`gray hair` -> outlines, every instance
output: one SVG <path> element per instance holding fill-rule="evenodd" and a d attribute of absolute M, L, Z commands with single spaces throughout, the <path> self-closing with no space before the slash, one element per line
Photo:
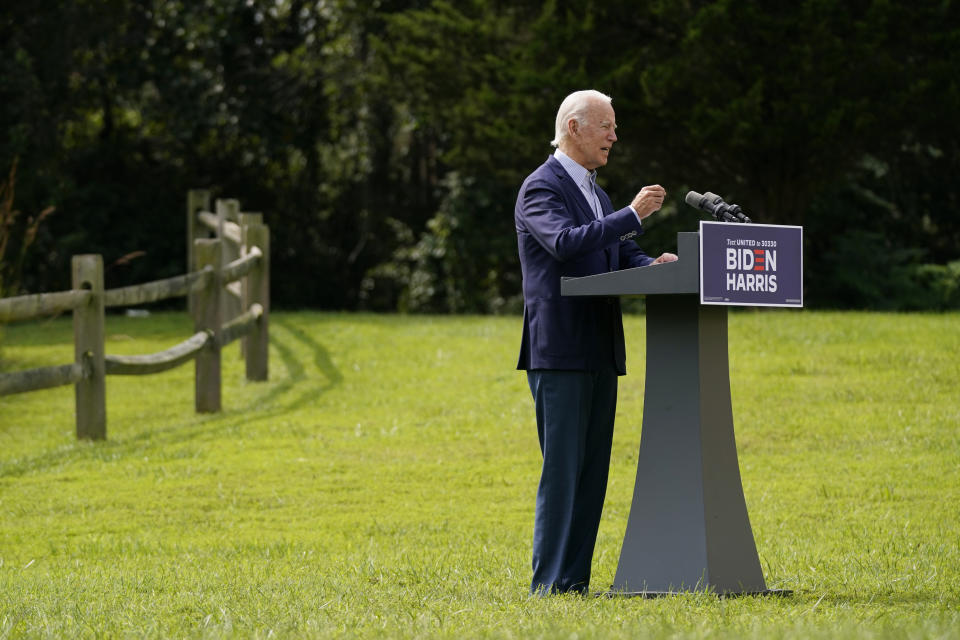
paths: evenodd
<path fill-rule="evenodd" d="M 611 97 L 596 90 L 581 90 L 570 94 L 564 99 L 558 110 L 555 126 L 555 136 L 551 143 L 555 148 L 568 137 L 567 123 L 572 119 L 576 120 L 581 126 L 585 124 L 585 114 L 591 102 L 601 100 L 609 104 L 613 101 Z"/>

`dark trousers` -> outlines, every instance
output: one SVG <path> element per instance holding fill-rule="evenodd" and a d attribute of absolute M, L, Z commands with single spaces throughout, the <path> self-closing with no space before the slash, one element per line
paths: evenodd
<path fill-rule="evenodd" d="M 592 558 L 606 490 L 617 399 L 617 374 L 613 371 L 596 372 L 582 371 L 530 370 L 527 379 L 535 402 L 538 433 L 544 463 L 537 494 L 534 530 L 531 593 L 588 592 Z"/>

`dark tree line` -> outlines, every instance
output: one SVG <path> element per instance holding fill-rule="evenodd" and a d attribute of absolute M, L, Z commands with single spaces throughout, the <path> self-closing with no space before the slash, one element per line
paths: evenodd
<path fill-rule="evenodd" d="M 0 8 L 0 177 L 17 162 L 14 208 L 23 214 L 0 226 L 8 248 L 1 259 L 4 295 L 67 288 L 72 253 L 103 253 L 110 287 L 183 272 L 185 195 L 188 188 L 211 187 L 216 196 L 238 198 L 246 211 L 263 211 L 274 235 L 274 299 L 282 306 L 351 309 L 495 312 L 516 309 L 520 282 L 512 220 L 515 192 L 522 178 L 549 154 L 555 110 L 567 92 L 592 86 L 613 96 L 621 138 L 600 178 L 616 202 L 626 203 L 641 185 L 656 182 L 666 186 L 672 202 L 652 220 L 642 242 L 652 253 L 672 249 L 676 231 L 693 230 L 701 216 L 681 202 L 688 189 L 715 191 L 742 205 L 757 222 L 804 225 L 807 304 L 820 307 L 953 308 L 960 306 L 960 74 L 960 12 L 956 3 L 813 0 L 783 3 L 718 0 L 567 2 L 290 0 L 192 1 L 49 0 L 36 6 L 17 1 Z M 38 215 L 51 208 L 19 265 L 13 264 Z"/>

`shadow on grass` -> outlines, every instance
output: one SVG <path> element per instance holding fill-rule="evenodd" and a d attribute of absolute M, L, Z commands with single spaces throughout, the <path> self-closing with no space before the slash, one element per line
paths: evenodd
<path fill-rule="evenodd" d="M 323 395 L 340 384 L 344 377 L 333 363 L 327 349 L 302 329 L 282 320 L 273 322 L 307 349 L 298 348 L 278 332 L 271 334 L 270 346 L 279 355 L 287 374 L 286 379 L 273 385 L 264 395 L 245 394 L 242 399 L 247 401 L 241 406 L 224 409 L 214 414 L 185 416 L 182 424 L 156 428 L 127 437 L 111 437 L 109 409 L 107 419 L 108 440 L 98 442 L 70 442 L 50 451 L 8 462 L 0 460 L 0 478 L 19 477 L 28 473 L 47 470 L 72 461 L 93 457 L 108 461 L 146 447 L 164 447 L 183 444 L 201 437 L 207 437 L 235 429 L 252 418 L 267 419 L 289 413 L 309 404 L 316 404 Z M 313 355 L 314 365 L 325 379 L 318 385 L 308 376 L 305 365 L 297 355 L 305 352 Z M 303 391 L 289 402 L 281 402 L 284 395 L 302 387 Z M 184 412 L 192 411 L 193 407 L 184 407 Z M 180 455 L 172 452 L 173 457 Z"/>
<path fill-rule="evenodd" d="M 327 349 L 302 329 L 285 320 L 275 319 L 271 325 L 275 327 L 279 326 L 302 344 L 313 354 L 314 366 L 326 378 L 326 383 L 318 386 L 307 384 L 307 389 L 291 402 L 277 407 L 282 411 L 291 411 L 302 407 L 309 401 L 315 401 L 321 396 L 341 383 L 344 377 L 333 363 Z M 278 353 L 288 373 L 287 380 L 276 385 L 265 395 L 256 399 L 250 406 L 269 404 L 307 380 L 304 365 L 298 360 L 295 349 L 280 339 L 274 333 L 271 340 L 271 345 Z"/>

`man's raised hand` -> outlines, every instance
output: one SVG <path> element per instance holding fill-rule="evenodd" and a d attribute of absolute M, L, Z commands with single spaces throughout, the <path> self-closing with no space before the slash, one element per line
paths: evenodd
<path fill-rule="evenodd" d="M 645 218 L 662 207 L 666 192 L 662 186 L 658 185 L 651 185 L 643 187 L 633 200 L 631 204 L 641 220 Z"/>

